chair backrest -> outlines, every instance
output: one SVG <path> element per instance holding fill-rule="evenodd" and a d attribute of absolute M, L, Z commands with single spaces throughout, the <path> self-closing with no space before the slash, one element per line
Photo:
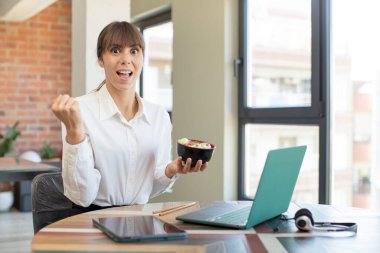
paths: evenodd
<path fill-rule="evenodd" d="M 78 214 L 84 211 L 73 207 L 74 205 L 64 194 L 62 175 L 61 172 L 54 172 L 52 173 L 46 173 L 40 174 L 35 177 L 32 182 L 32 211 L 33 219 L 34 233 L 37 233 L 39 230 L 47 225 L 59 220 L 73 215 Z"/>

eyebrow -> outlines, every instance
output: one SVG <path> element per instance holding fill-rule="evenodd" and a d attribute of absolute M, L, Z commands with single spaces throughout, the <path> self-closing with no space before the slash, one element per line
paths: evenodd
<path fill-rule="evenodd" d="M 131 44 L 133 45 L 129 45 L 128 47 L 133 48 L 133 47 L 137 47 L 141 48 L 141 46 L 137 44 Z"/>
<path fill-rule="evenodd" d="M 118 44 L 112 44 L 108 47 L 110 48 L 117 47 L 121 48 L 124 47 Z"/>
<path fill-rule="evenodd" d="M 114 47 L 122 48 L 127 47 L 131 48 L 136 47 L 141 48 L 141 46 L 137 44 L 127 45 L 123 46 L 118 44 L 112 44 L 109 46 L 109 50 L 110 49 Z"/>

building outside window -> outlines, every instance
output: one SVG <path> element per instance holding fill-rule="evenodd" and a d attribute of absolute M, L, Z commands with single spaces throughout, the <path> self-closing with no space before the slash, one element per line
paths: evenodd
<path fill-rule="evenodd" d="M 241 45 L 242 65 L 240 77 L 240 98 L 239 119 L 241 132 L 240 147 L 243 154 L 240 160 L 240 177 L 241 181 L 240 198 L 247 199 L 253 198 L 268 150 L 274 148 L 306 144 L 308 148 L 293 197 L 294 201 L 313 203 L 324 203 L 371 208 L 380 208 L 380 66 L 380 36 L 376 31 L 380 18 L 376 11 L 380 9 L 380 2 L 373 0 L 308 0 L 291 0 L 287 1 L 275 0 L 241 0 L 245 8 L 245 18 L 242 22 L 246 40 Z"/>
<path fill-rule="evenodd" d="M 293 198 L 294 200 L 314 203 L 318 203 L 319 175 L 319 145 L 321 121 L 316 113 L 313 119 L 309 117 L 314 113 L 307 110 L 315 105 L 315 101 L 320 102 L 318 97 L 312 100 L 313 93 L 312 84 L 312 22 L 318 22 L 312 19 L 312 2 L 303 0 L 282 1 L 278 0 L 243 1 L 246 6 L 246 49 L 243 61 L 247 62 L 244 73 L 247 81 L 243 84 L 244 97 L 245 101 L 240 101 L 240 121 L 243 140 L 241 140 L 244 157 L 240 167 L 244 186 L 241 197 L 250 199 L 254 198 L 255 193 L 265 160 L 267 154 L 270 149 L 300 145 L 308 145 L 307 151 Z"/>

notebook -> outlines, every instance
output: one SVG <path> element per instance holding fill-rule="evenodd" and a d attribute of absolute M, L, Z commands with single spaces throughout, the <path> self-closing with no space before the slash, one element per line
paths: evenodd
<path fill-rule="evenodd" d="M 248 229 L 260 223 L 280 215 L 288 210 L 291 199 L 306 150 L 306 146 L 297 146 L 272 150 L 268 152 L 266 160 L 256 193 L 254 201 L 250 204 L 219 203 L 215 203 L 208 207 L 176 217 L 176 219 L 184 222 L 217 226 L 244 229 Z"/>

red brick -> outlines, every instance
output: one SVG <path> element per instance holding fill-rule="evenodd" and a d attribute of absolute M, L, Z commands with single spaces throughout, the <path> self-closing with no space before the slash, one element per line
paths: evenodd
<path fill-rule="evenodd" d="M 63 88 L 67 87 L 67 83 L 65 82 L 54 82 L 54 84 L 50 87 L 54 88 L 52 87 L 57 88 Z"/>
<path fill-rule="evenodd" d="M 60 75 L 59 81 L 60 80 L 68 82 L 71 81 L 71 75 Z"/>
<path fill-rule="evenodd" d="M 13 64 L 17 61 L 13 58 L 3 58 L 5 59 L 1 59 L 0 62 L 0 63 Z"/>
<path fill-rule="evenodd" d="M 59 44 L 64 43 L 66 44 L 71 42 L 71 37 L 69 36 L 64 36 L 66 37 L 52 38 L 50 41 L 51 43 L 59 45 Z"/>
<path fill-rule="evenodd" d="M 18 35 L 19 33 L 21 38 L 22 39 L 17 39 L 20 41 L 24 41 L 29 40 L 27 39 L 31 36 L 35 36 L 36 35 L 36 31 L 32 29 L 28 28 L 26 29 L 19 29 Z"/>
<path fill-rule="evenodd" d="M 60 124 L 56 126 L 50 126 L 50 130 L 53 131 L 60 132 L 61 130 L 61 125 Z"/>
<path fill-rule="evenodd" d="M 37 119 L 33 118 L 35 119 L 21 119 L 20 121 L 20 125 L 27 125 L 36 124 L 38 123 Z"/>
<path fill-rule="evenodd" d="M 45 30 L 43 30 L 39 32 L 39 36 L 40 35 L 48 37 L 59 37 L 60 33 L 60 32 Z"/>
<path fill-rule="evenodd" d="M 54 126 L 58 124 L 56 123 L 59 123 L 58 119 L 48 118 L 50 119 L 40 119 L 39 122 L 40 124 L 44 124 L 53 126 L 56 127 Z M 50 128 L 51 130 L 51 127 Z"/>
<path fill-rule="evenodd" d="M 36 82 L 32 82 L 29 84 L 33 87 L 40 88 L 48 87 L 49 86 L 48 82 L 41 81 L 37 81 Z"/>
<path fill-rule="evenodd" d="M 9 126 L 14 124 L 15 123 L 17 119 L 11 118 L 13 119 L 7 118 L 3 117 L 5 118 L 0 118 L 0 125 L 9 125 Z M 4 129 L 2 129 L 1 131 L 3 134 L 4 130 Z"/>
<path fill-rule="evenodd" d="M 37 108 L 37 104 L 28 102 L 24 103 L 19 103 L 17 104 L 17 108 L 22 109 L 26 109 L 35 110 Z"/>
<path fill-rule="evenodd" d="M 8 50 L 8 53 L 10 57 L 15 58 L 21 58 L 25 57 L 27 53 L 26 51 L 16 50 Z"/>
<path fill-rule="evenodd" d="M 20 136 L 15 143 L 16 147 L 14 154 L 27 150 L 40 150 L 44 143 L 48 142 L 60 149 L 62 145 L 61 138 L 60 122 L 50 110 L 50 104 L 58 94 L 70 92 L 71 86 L 71 0 L 59 0 L 38 14 L 23 22 L 12 22 L 0 21 L 0 132 L 4 132 L 4 126 L 14 124 L 18 119 L 20 123 L 19 128 L 22 132 Z"/>
<path fill-rule="evenodd" d="M 43 37 L 32 37 L 30 38 L 29 39 L 29 43 L 33 43 L 40 44 L 47 43 L 48 39 L 49 38 Z"/>
<path fill-rule="evenodd" d="M 15 94 L 17 93 L 17 89 L 12 87 L 10 87 L 3 89 L 2 87 L 0 90 L 1 90 L 1 94 L 4 95 L 10 95 Z"/>
<path fill-rule="evenodd" d="M 20 79 L 27 80 L 37 80 L 37 76 L 36 74 L 32 74 L 26 73 L 24 74 L 18 74 L 18 78 Z"/>
<path fill-rule="evenodd" d="M 44 81 L 56 81 L 58 79 L 57 76 L 58 75 L 50 74 L 41 74 L 41 80 Z"/>
<path fill-rule="evenodd" d="M 16 42 L 17 40 L 17 43 L 22 42 L 26 42 L 28 40 L 27 37 L 18 35 L 12 35 L 10 36 L 6 36 L 4 39 L 10 43 L 13 41 Z"/>
<path fill-rule="evenodd" d="M 29 52 L 28 55 L 32 57 L 39 58 L 45 58 L 49 55 L 48 54 L 47 52 Z"/>
<path fill-rule="evenodd" d="M 36 133 L 27 133 L 25 130 L 24 133 L 22 135 L 24 139 L 34 139 L 38 136 L 37 135 Z"/>
<path fill-rule="evenodd" d="M 18 94 L 23 95 L 31 95 L 38 94 L 39 92 L 39 90 L 35 89 L 31 89 L 25 88 L 27 89 L 18 89 L 17 92 Z"/>
<path fill-rule="evenodd" d="M 58 21 L 58 17 L 51 16 L 47 16 L 47 15 L 45 16 L 40 16 L 38 20 L 41 21 L 47 22 L 50 23 L 56 23 Z"/>
<path fill-rule="evenodd" d="M 40 90 L 41 94 L 44 94 L 46 96 L 53 97 L 51 98 L 58 96 L 59 94 L 58 90 L 56 89 L 47 88 L 45 89 L 46 88 L 41 88 Z M 54 87 L 54 85 L 49 85 L 49 87 Z"/>
<path fill-rule="evenodd" d="M 18 64 L 26 64 L 33 65 L 37 65 L 38 62 L 37 59 L 33 58 L 19 58 L 17 61 Z"/>
<path fill-rule="evenodd" d="M 55 133 L 56 134 L 52 133 L 42 133 L 44 134 L 40 134 L 39 137 L 40 138 L 44 139 L 45 140 L 53 139 L 58 135 Z"/>
<path fill-rule="evenodd" d="M 39 47 L 40 50 L 53 51 L 57 51 L 59 47 L 56 45 L 45 44 L 41 44 Z"/>
<path fill-rule="evenodd" d="M 53 24 L 51 27 L 52 30 L 63 31 L 68 31 L 69 26 L 66 24 Z"/>
<path fill-rule="evenodd" d="M 8 95 L 6 98 L 8 102 L 23 102 L 27 101 L 27 97 L 23 96 L 12 95 Z"/>
<path fill-rule="evenodd" d="M 18 45 L 17 49 L 20 50 L 25 53 L 24 51 L 27 51 L 28 55 L 31 52 L 35 51 L 39 49 L 39 46 L 34 44 L 26 43 Z"/>
<path fill-rule="evenodd" d="M 16 74 L 14 73 L 0 73 L 0 80 L 16 79 Z"/>
<path fill-rule="evenodd" d="M 60 64 L 56 61 L 45 59 L 40 59 L 40 64 L 46 66 L 59 66 Z"/>
<path fill-rule="evenodd" d="M 26 71 L 26 70 L 25 66 L 19 65 L 16 66 L 12 65 L 13 66 L 8 66 L 7 69 L 7 71 L 12 72 L 22 72 Z"/>
<path fill-rule="evenodd" d="M 7 41 L 3 43 L 4 48 L 16 48 L 17 47 L 17 43 L 12 41 Z"/>
<path fill-rule="evenodd" d="M 29 101 L 32 102 L 43 102 L 48 103 L 52 100 L 50 98 L 43 96 L 29 96 Z"/>
<path fill-rule="evenodd" d="M 31 66 L 27 68 L 27 71 L 31 72 L 40 73 L 46 73 L 48 70 L 48 68 L 44 66 Z"/>
<path fill-rule="evenodd" d="M 4 102 L 5 98 L 1 98 L 0 102 L 1 100 L 2 102 L 0 104 L 2 109 L 5 110 L 6 110 L 6 112 L 13 109 L 16 109 L 16 105 L 18 104 L 12 103 L 6 102 L 6 103 Z"/>
<path fill-rule="evenodd" d="M 48 29 L 49 26 L 48 23 L 35 21 L 36 22 L 31 22 L 31 28 L 36 29 Z"/>

